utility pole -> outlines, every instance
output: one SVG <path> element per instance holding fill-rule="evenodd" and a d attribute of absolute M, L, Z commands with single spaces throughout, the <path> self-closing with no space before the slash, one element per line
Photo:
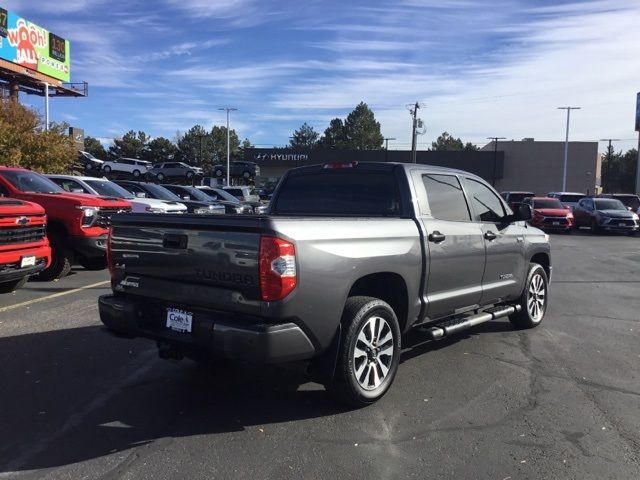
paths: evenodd
<path fill-rule="evenodd" d="M 224 107 L 218 109 L 226 112 L 226 117 L 227 139 L 227 186 L 230 186 L 230 138 L 229 121 L 230 111 L 237 111 L 237 108 L 229 107 Z"/>
<path fill-rule="evenodd" d="M 620 141 L 620 139 L 614 139 L 608 138 L 610 139 L 601 139 L 599 141 L 608 142 L 607 156 L 606 181 L 606 185 L 601 185 L 603 189 L 603 192 L 609 193 L 610 188 L 611 184 L 610 179 L 611 160 L 612 156 L 611 154 L 612 150 L 612 141 Z M 602 171 L 601 176 L 602 178 Z"/>
<path fill-rule="evenodd" d="M 492 140 L 494 143 L 494 158 L 493 162 L 492 181 L 492 186 L 496 187 L 495 186 L 496 180 L 497 158 L 497 154 L 498 140 L 501 140 L 507 138 L 505 137 L 487 137 L 487 139 Z"/>
<path fill-rule="evenodd" d="M 567 172 L 568 154 L 569 125 L 570 123 L 570 114 L 571 110 L 578 110 L 582 107 L 574 107 L 568 106 L 566 107 L 556 107 L 559 109 L 567 111 L 566 132 L 564 154 L 563 178 L 562 187 L 562 191 L 566 191 Z"/>
<path fill-rule="evenodd" d="M 45 82 L 44 84 L 45 102 L 45 125 L 44 127 L 45 131 L 49 131 L 49 122 L 50 124 L 49 117 L 49 84 Z"/>
<path fill-rule="evenodd" d="M 415 104 L 410 104 L 406 105 L 406 107 L 410 113 L 412 117 L 412 162 L 417 164 L 417 134 L 424 134 L 425 130 L 418 132 L 418 128 L 423 128 L 422 120 L 417 117 L 417 110 L 425 106 L 417 101 L 416 100 Z"/>
<path fill-rule="evenodd" d="M 396 140 L 396 138 L 392 137 L 388 137 L 390 138 L 384 138 L 385 144 L 385 162 L 389 161 L 388 160 L 388 144 L 389 140 Z"/>

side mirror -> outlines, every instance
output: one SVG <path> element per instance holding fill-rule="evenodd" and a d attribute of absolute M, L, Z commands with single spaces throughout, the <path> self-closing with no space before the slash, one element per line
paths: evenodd
<path fill-rule="evenodd" d="M 531 205 L 523 203 L 517 205 L 517 209 L 514 215 L 514 221 L 530 221 L 533 217 L 533 213 Z"/>

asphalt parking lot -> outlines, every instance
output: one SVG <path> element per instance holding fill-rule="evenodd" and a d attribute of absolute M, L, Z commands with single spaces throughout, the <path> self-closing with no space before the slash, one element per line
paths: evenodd
<path fill-rule="evenodd" d="M 514 331 L 507 321 L 487 323 L 444 342 L 426 342 L 417 333 L 406 340 L 403 361 L 394 387 L 378 404 L 353 412 L 335 404 L 319 385 L 308 383 L 293 372 L 272 368 L 216 365 L 209 371 L 190 362 L 171 363 L 157 358 L 155 345 L 145 340 L 118 340 L 101 331 L 96 302 L 97 296 L 108 291 L 107 273 L 78 271 L 57 283 L 30 283 L 23 291 L 0 297 L 0 473 L 0 478 L 71 479 L 355 478 L 627 479 L 640 479 L 640 238 L 582 234 L 551 236 L 554 270 L 551 305 L 542 327 L 529 331 Z"/>

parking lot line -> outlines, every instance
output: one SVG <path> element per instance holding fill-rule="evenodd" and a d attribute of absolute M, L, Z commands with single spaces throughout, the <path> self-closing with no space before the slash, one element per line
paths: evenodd
<path fill-rule="evenodd" d="M 20 307 L 27 306 L 47 300 L 64 296 L 79 292 L 88 289 L 105 285 L 109 284 L 111 280 L 106 280 L 74 289 L 53 294 L 39 298 L 4 307 L 0 308 L 0 313 L 18 308 Z"/>

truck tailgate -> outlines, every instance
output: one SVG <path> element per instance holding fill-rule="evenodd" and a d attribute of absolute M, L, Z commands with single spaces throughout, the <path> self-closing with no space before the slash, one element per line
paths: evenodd
<path fill-rule="evenodd" d="M 182 305 L 256 315 L 260 313 L 260 288 L 258 259 L 262 218 L 250 216 L 239 216 L 211 217 L 200 215 L 163 215 L 127 214 L 114 216 L 112 220 L 111 251 L 113 270 L 112 285 L 116 293 L 164 300 L 167 304 Z"/>

